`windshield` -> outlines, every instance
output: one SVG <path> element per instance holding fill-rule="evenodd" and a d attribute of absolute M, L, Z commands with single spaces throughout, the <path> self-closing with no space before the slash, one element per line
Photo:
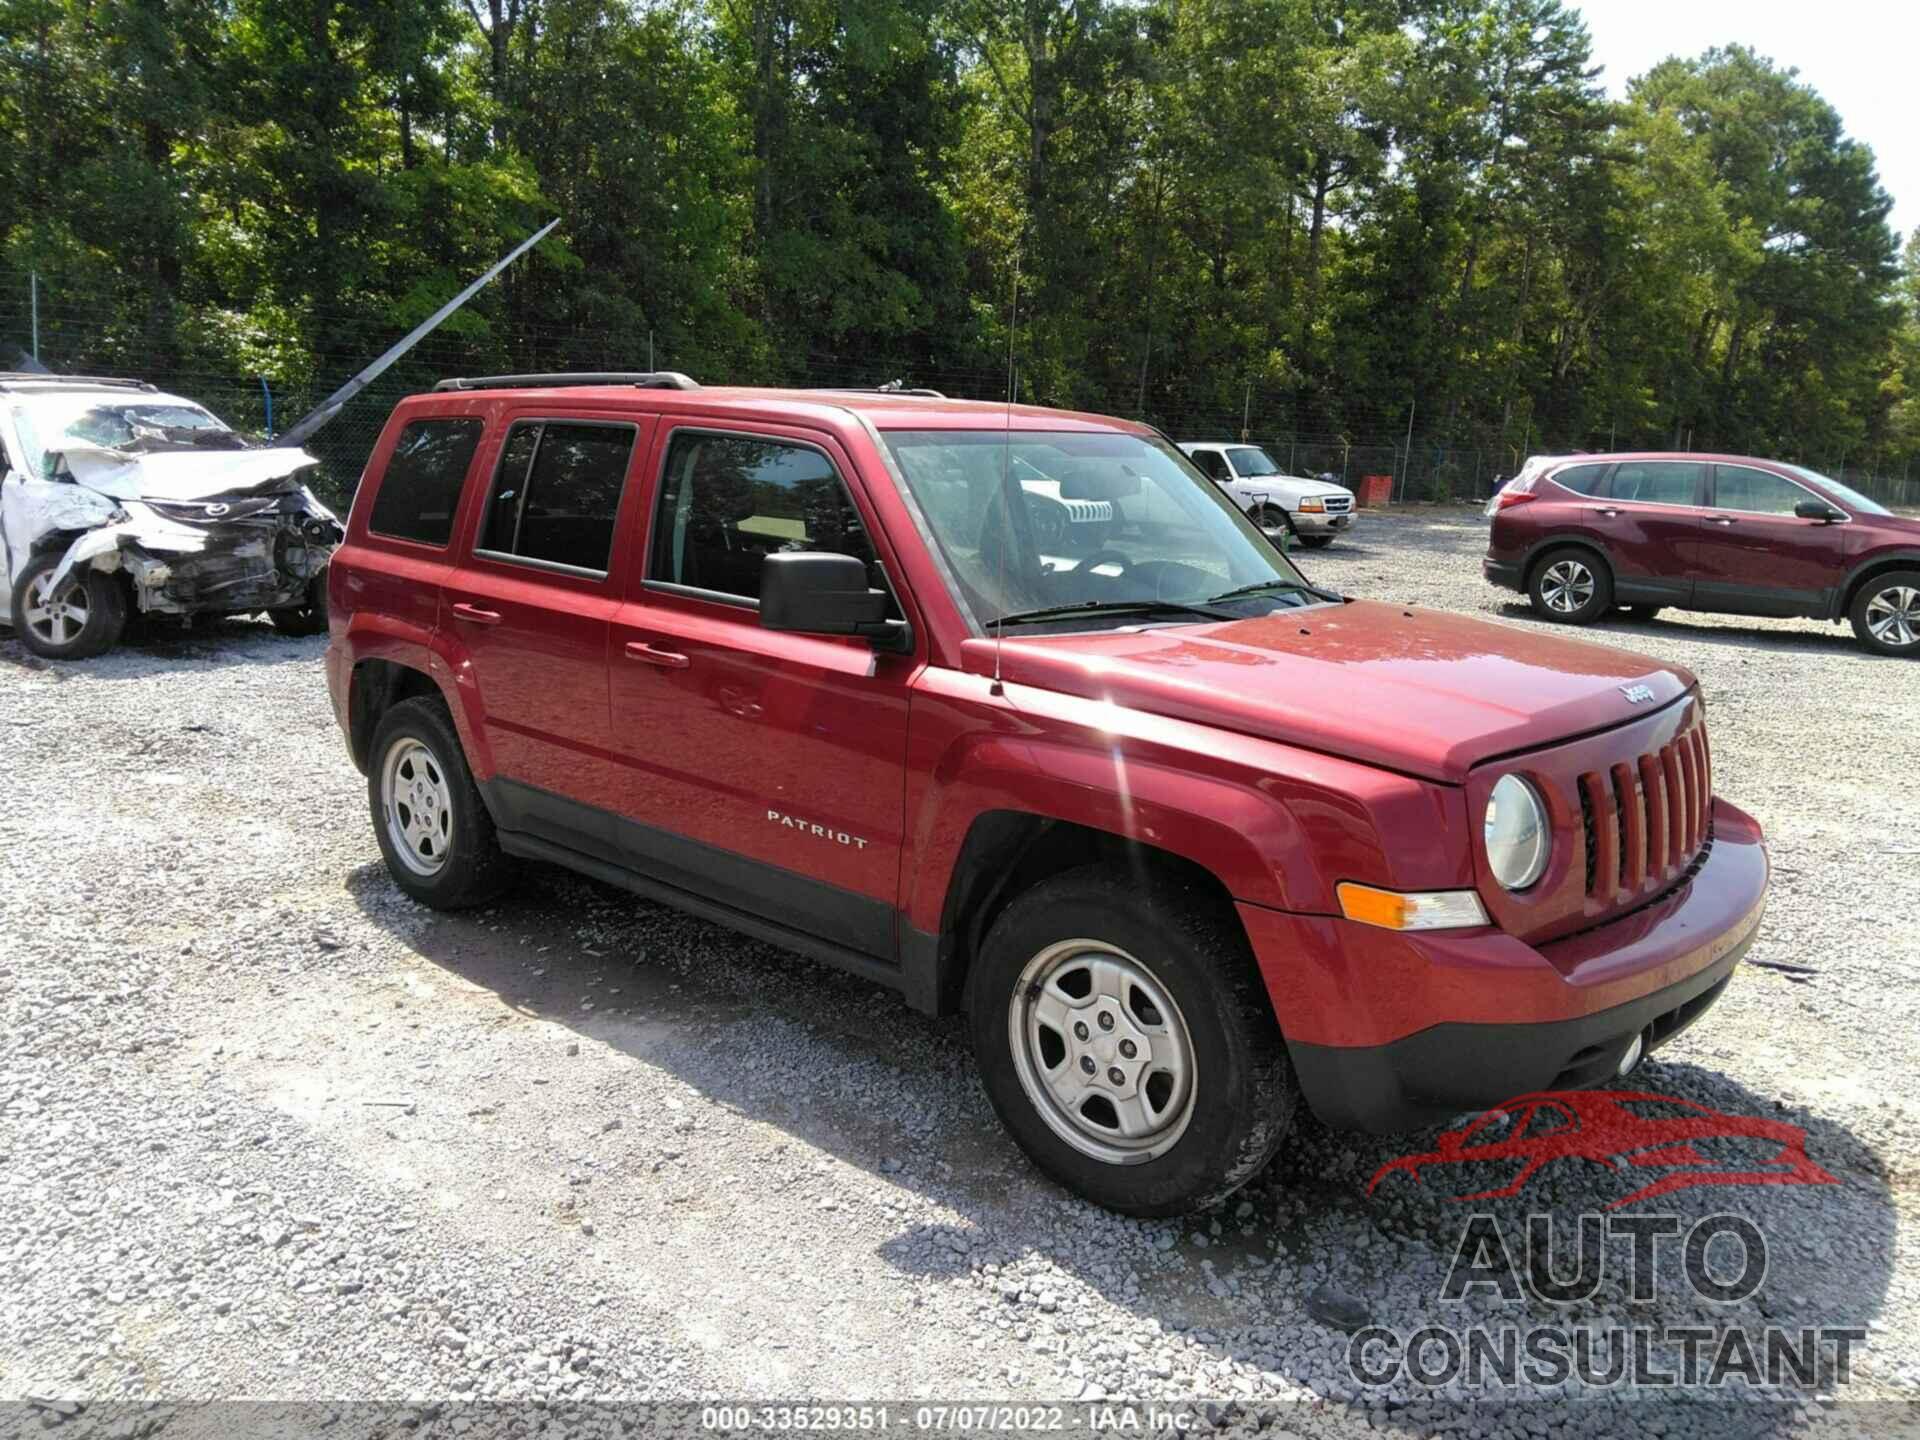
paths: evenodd
<path fill-rule="evenodd" d="M 1115 613 L 1058 617 L 1058 624 L 1139 623 L 1143 609 L 1202 607 L 1215 618 L 1233 618 L 1323 600 L 1245 516 L 1178 451 L 1155 437 L 1059 432 L 895 431 L 884 436 L 935 545 L 958 584 L 959 598 L 980 629 L 1040 610 L 1088 606 Z"/>
<path fill-rule="evenodd" d="M 1820 473 L 1797 465 L 1787 465 L 1787 469 L 1825 488 L 1836 498 L 1852 507 L 1856 512 L 1882 516 L 1892 515 L 1890 510 L 1847 486 Z"/>
<path fill-rule="evenodd" d="M 1254 447 L 1232 447 L 1227 452 L 1234 470 L 1240 478 L 1274 476 L 1284 473 L 1265 451 Z"/>
<path fill-rule="evenodd" d="M 86 393 L 41 395 L 16 400 L 11 409 L 26 452 L 45 476 L 53 473 L 53 457 L 71 445 L 88 445 L 139 453 L 161 450 L 210 448 L 229 449 L 244 448 L 246 442 L 210 412 L 188 402 L 162 397 L 127 399 Z"/>

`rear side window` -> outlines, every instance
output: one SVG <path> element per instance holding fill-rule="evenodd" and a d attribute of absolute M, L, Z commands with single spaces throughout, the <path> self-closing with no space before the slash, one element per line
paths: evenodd
<path fill-rule="evenodd" d="M 1658 504 L 1693 505 L 1698 503 L 1698 486 L 1704 472 L 1704 465 L 1694 462 L 1653 461 L 1649 462 L 1623 462 L 1615 470 L 1610 490 L 1612 499 Z"/>
<path fill-rule="evenodd" d="M 478 549 L 489 554 L 604 574 L 609 564 L 618 509 L 637 434 L 635 426 L 619 423 L 525 421 L 516 423 L 508 434 L 488 503 Z"/>
<path fill-rule="evenodd" d="M 1216 480 L 1229 480 L 1231 476 L 1224 458 L 1218 451 L 1201 450 L 1193 453 L 1190 457 L 1206 476 Z"/>
<path fill-rule="evenodd" d="M 675 437 L 668 456 L 653 533 L 649 578 L 745 599 L 758 599 L 763 558 L 774 551 L 827 551 L 855 556 L 867 564 L 875 585 L 880 586 L 872 543 L 833 465 L 822 452 L 800 445 L 740 436 L 684 434 Z"/>
<path fill-rule="evenodd" d="M 1571 466 L 1555 472 L 1550 477 L 1555 484 L 1581 495 L 1594 495 L 1609 467 L 1604 464 Z"/>
<path fill-rule="evenodd" d="M 437 546 L 447 545 L 467 473 L 483 432 L 482 421 L 474 418 L 421 419 L 405 426 L 395 444 L 368 519 L 369 530 L 377 534 Z"/>

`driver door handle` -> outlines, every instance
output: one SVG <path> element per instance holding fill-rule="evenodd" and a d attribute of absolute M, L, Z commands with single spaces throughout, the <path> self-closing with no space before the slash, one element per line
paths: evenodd
<path fill-rule="evenodd" d="M 629 659 L 665 668 L 678 669 L 689 669 L 690 661 L 686 655 L 657 648 L 644 642 L 630 641 L 624 645 L 624 654 Z"/>
<path fill-rule="evenodd" d="M 454 602 L 451 607 L 452 612 L 458 619 L 485 625 L 498 625 L 503 619 L 500 612 L 484 609 L 467 602 Z"/>

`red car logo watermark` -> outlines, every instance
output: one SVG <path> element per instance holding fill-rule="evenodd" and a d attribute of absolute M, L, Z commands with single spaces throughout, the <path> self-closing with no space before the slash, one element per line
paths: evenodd
<path fill-rule="evenodd" d="M 1390 1175 L 1402 1172 L 1420 1184 L 1423 1170 L 1450 1165 L 1509 1163 L 1518 1167 L 1505 1185 L 1450 1197 L 1463 1203 L 1513 1196 L 1543 1167 L 1567 1157 L 1590 1161 L 1631 1176 L 1637 1171 L 1663 1172 L 1647 1184 L 1606 1208 L 1616 1209 L 1684 1189 L 1708 1185 L 1829 1185 L 1838 1181 L 1806 1155 L 1804 1128 L 1781 1121 L 1726 1114 L 1688 1100 L 1643 1092 L 1573 1091 L 1531 1093 L 1490 1109 L 1461 1128 L 1440 1135 L 1437 1149 L 1392 1160 L 1377 1171 L 1368 1185 L 1369 1196 Z"/>

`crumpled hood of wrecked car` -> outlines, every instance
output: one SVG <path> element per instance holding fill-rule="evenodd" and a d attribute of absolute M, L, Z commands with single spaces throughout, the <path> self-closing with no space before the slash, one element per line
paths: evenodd
<path fill-rule="evenodd" d="M 77 483 L 116 499 L 195 500 L 269 487 L 319 462 L 303 449 L 278 447 L 236 451 L 218 450 L 188 450 L 132 454 L 102 447 L 70 446 L 62 452 L 69 472 Z"/>
<path fill-rule="evenodd" d="M 1314 606 L 1218 624 L 1157 625 L 1087 633 L 1006 637 L 997 664 L 1017 709 L 1019 685 L 1279 741 L 1449 783 L 1462 783 L 1475 763 L 1626 723 L 1681 698 L 1696 682 L 1687 670 L 1627 651 L 1439 611 L 1368 601 Z M 996 642 L 989 636 L 963 643 L 964 667 L 975 674 L 994 674 Z"/>

